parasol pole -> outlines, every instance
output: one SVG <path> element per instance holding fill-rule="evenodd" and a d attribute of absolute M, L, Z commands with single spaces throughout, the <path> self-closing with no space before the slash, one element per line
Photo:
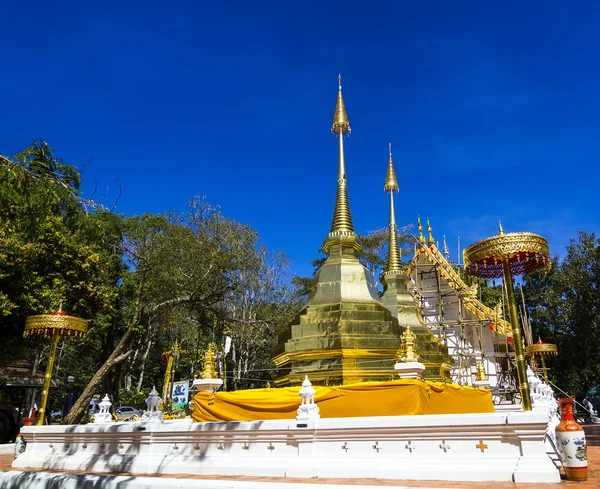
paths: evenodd
<path fill-rule="evenodd" d="M 47 365 L 45 375 L 41 398 L 40 408 L 38 411 L 38 417 L 36 423 L 37 426 L 42 426 L 44 422 L 45 412 L 46 409 L 50 386 L 53 367 L 58 343 L 60 337 L 58 329 L 54 329 L 51 347 Z"/>
<path fill-rule="evenodd" d="M 521 395 L 523 411 L 532 411 L 532 406 L 528 382 L 525 358 L 520 326 L 514 291 L 514 284 L 508 258 L 505 255 L 502 259 L 502 263 L 506 288 L 507 302 L 512 329 L 513 339 L 513 344 L 515 351 L 516 363 L 519 387 Z"/>
<path fill-rule="evenodd" d="M 523 324 L 526 340 L 529 347 L 533 342 L 533 338 L 530 321 L 527 312 L 524 296 L 523 289 L 523 284 L 519 287 L 522 299 L 523 315 L 524 320 Z"/>
<path fill-rule="evenodd" d="M 547 370 L 545 362 L 544 355 L 542 354 L 540 355 L 545 382 L 545 383 L 549 385 L 548 375 L 547 374 Z"/>

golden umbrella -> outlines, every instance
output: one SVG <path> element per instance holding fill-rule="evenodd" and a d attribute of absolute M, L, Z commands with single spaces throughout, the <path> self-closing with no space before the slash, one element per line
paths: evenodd
<path fill-rule="evenodd" d="M 532 406 L 526 372 L 526 365 L 523 344 L 514 292 L 513 275 L 519 275 L 550 266 L 550 260 L 548 244 L 546 239 L 539 235 L 531 233 L 505 233 L 500 224 L 499 235 L 482 240 L 466 248 L 463 253 L 464 265 L 467 272 L 473 275 L 487 279 L 492 278 L 503 278 L 506 288 L 513 337 L 519 386 L 524 411 L 532 411 Z"/>
<path fill-rule="evenodd" d="M 36 424 L 39 426 L 43 424 L 49 391 L 53 367 L 59 337 L 78 336 L 83 337 L 87 331 L 88 327 L 88 321 L 83 319 L 65 314 L 59 309 L 57 313 L 32 316 L 28 317 L 26 321 L 24 335 L 25 338 L 36 336 L 47 338 L 52 338 L 51 348 L 46 370 L 41 399 L 40 407 Z"/>
<path fill-rule="evenodd" d="M 540 356 L 544 378 L 547 385 L 548 383 L 547 369 L 545 362 L 545 356 L 547 355 L 554 356 L 558 355 L 557 348 L 556 344 L 546 343 L 541 341 L 541 338 L 538 339 L 540 340 L 536 343 L 526 347 L 525 350 L 527 355 L 531 355 L 534 359 L 536 354 Z"/>

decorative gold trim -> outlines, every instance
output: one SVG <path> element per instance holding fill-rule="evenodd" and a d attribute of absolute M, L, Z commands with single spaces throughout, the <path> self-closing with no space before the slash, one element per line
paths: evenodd
<path fill-rule="evenodd" d="M 24 335 L 25 338 L 36 335 L 47 337 L 52 337 L 55 330 L 62 336 L 84 336 L 88 329 L 89 321 L 59 312 L 59 313 L 31 316 L 26 319 Z"/>
<path fill-rule="evenodd" d="M 432 233 L 432 229 L 429 218 L 427 220 L 428 241 L 428 246 L 430 246 L 430 247 L 435 245 L 435 242 Z"/>
<path fill-rule="evenodd" d="M 555 344 L 545 343 L 536 343 L 525 348 L 526 353 L 530 355 L 537 354 L 541 354 L 558 355 L 557 347 Z"/>
<path fill-rule="evenodd" d="M 425 243 L 425 239 L 423 235 L 423 228 L 421 224 L 420 216 L 418 216 L 418 220 L 417 221 L 418 225 L 419 237 L 419 241 L 423 246 Z"/>
<path fill-rule="evenodd" d="M 344 348 L 342 349 L 321 349 L 307 350 L 296 352 L 288 352 L 280 354 L 273 358 L 273 361 L 277 367 L 293 361 L 316 359 L 324 357 L 331 358 L 362 358 L 383 357 L 396 358 L 397 348 L 366 349 L 354 348 Z"/>

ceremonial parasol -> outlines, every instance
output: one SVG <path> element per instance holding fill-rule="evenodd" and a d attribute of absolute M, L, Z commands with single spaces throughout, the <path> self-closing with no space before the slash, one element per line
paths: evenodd
<path fill-rule="evenodd" d="M 39 315 L 27 317 L 24 334 L 25 338 L 36 336 L 46 338 L 52 338 L 51 348 L 48 360 L 42 392 L 41 403 L 36 424 L 39 426 L 43 424 L 45 411 L 48 397 L 53 367 L 59 337 L 76 336 L 83 337 L 87 331 L 88 327 L 88 321 L 80 318 L 68 315 L 62 312 L 60 307 L 58 313 Z"/>
<path fill-rule="evenodd" d="M 526 366 L 522 339 L 514 293 L 513 275 L 519 275 L 550 266 L 550 260 L 548 244 L 546 239 L 539 235 L 531 233 L 505 233 L 500 224 L 498 236 L 487 238 L 467 247 L 463 252 L 464 264 L 468 273 L 485 279 L 496 278 L 503 278 L 506 287 L 514 344 L 519 386 L 524 411 L 531 411 L 532 407 L 526 372 Z"/>
<path fill-rule="evenodd" d="M 539 355 L 541 360 L 543 373 L 546 384 L 548 383 L 547 369 L 545 363 L 545 355 L 555 356 L 558 354 L 556 345 L 554 344 L 542 342 L 540 337 L 538 342 L 529 346 L 525 347 L 526 354 L 530 355 L 535 358 L 535 354 Z"/>

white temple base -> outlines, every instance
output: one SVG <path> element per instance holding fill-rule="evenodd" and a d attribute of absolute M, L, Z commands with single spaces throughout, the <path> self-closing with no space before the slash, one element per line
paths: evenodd
<path fill-rule="evenodd" d="M 380 485 L 376 483 L 368 485 L 315 484 L 314 480 L 305 482 L 289 482 L 286 478 L 279 481 L 225 480 L 197 479 L 193 478 L 134 476 L 85 475 L 77 474 L 38 472 L 9 471 L 4 473 L 0 472 L 0 488 L 5 489 L 149 489 L 325 489 L 381 489 Z M 414 486 L 408 487 L 400 485 L 393 485 L 394 489 L 414 489 Z M 434 486 L 427 489 L 436 489 Z"/>
<path fill-rule="evenodd" d="M 159 426 L 136 422 L 96 425 L 23 427 L 22 432 L 28 444 L 25 452 L 14 461 L 13 468 L 59 469 L 92 472 L 126 472 L 136 474 L 170 474 L 227 475 L 318 478 L 368 478 L 410 480 L 560 482 L 559 471 L 546 454 L 544 437 L 548 416 L 538 412 L 501 413 L 350 418 L 323 418 L 313 421 L 277 420 L 219 423 L 186 423 L 170 420 Z"/>
<path fill-rule="evenodd" d="M 398 374 L 399 377 L 403 379 L 418 379 L 422 378 L 423 373 L 425 370 L 425 365 L 419 362 L 400 362 L 395 364 L 394 368 Z"/>
<path fill-rule="evenodd" d="M 212 391 L 216 392 L 223 384 L 223 379 L 193 379 L 193 387 L 197 389 L 197 391 Z"/>
<path fill-rule="evenodd" d="M 490 389 L 490 382 L 487 380 L 483 381 L 476 381 L 474 382 L 474 386 L 481 389 Z"/>

